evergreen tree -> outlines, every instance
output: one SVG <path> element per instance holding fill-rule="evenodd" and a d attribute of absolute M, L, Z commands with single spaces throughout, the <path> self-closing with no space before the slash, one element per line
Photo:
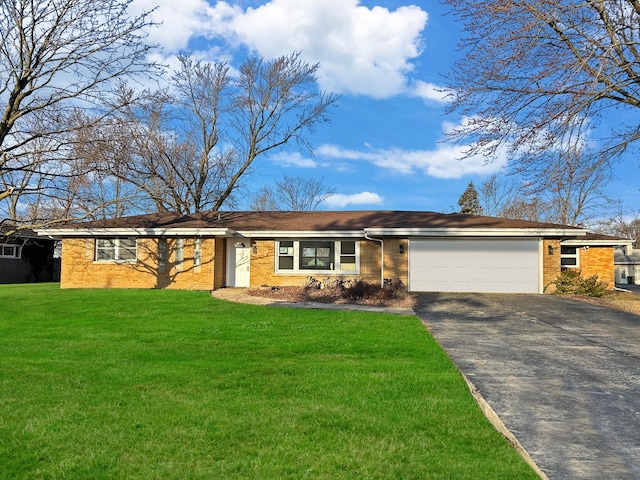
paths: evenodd
<path fill-rule="evenodd" d="M 482 214 L 482 210 L 479 199 L 478 193 L 472 182 L 470 182 L 467 188 L 458 200 L 458 204 L 461 208 L 460 213 L 465 214 L 474 215 L 478 215 Z"/>

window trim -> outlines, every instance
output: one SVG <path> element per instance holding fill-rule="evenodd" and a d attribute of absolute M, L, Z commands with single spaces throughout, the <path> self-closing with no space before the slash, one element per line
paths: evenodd
<path fill-rule="evenodd" d="M 561 245 L 560 250 L 560 260 L 561 268 L 565 269 L 570 268 L 580 268 L 580 247 L 571 245 Z M 572 265 L 562 264 L 562 260 L 566 258 L 569 259 L 575 259 L 576 264 Z M 561 251 L 565 248 L 569 248 L 574 249 L 574 253 L 568 254 L 570 253 L 564 253 Z"/>
<path fill-rule="evenodd" d="M 184 261 L 185 239 L 182 237 L 177 237 L 175 243 L 175 269 L 179 272 L 183 271 Z"/>
<path fill-rule="evenodd" d="M 360 272 L 360 241 L 357 239 L 344 239 L 306 238 L 304 239 L 283 239 L 274 241 L 274 271 L 278 274 L 313 275 L 358 275 Z M 300 268 L 301 244 L 305 242 L 332 242 L 333 268 L 325 269 L 320 269 Z M 347 256 L 354 257 L 355 269 L 342 269 L 341 258 Z M 293 268 L 289 269 L 285 268 L 280 268 L 280 257 L 292 257 L 293 261 Z M 342 254 L 342 242 L 353 242 L 355 247 L 355 253 Z M 286 245 L 281 247 L 281 242 L 293 245 Z"/>
<path fill-rule="evenodd" d="M 5 243 L 0 245 L 0 259 L 6 259 L 19 260 L 21 259 L 22 245 L 18 244 L 13 244 Z M 13 254 L 5 255 L 4 250 L 5 248 L 9 248 L 13 250 Z"/>
<path fill-rule="evenodd" d="M 202 237 L 195 237 L 193 247 L 193 264 L 195 273 L 200 273 L 202 265 Z"/>
<path fill-rule="evenodd" d="M 94 263 L 137 263 L 137 237 L 101 237 L 95 239 L 94 246 Z M 134 258 L 127 258 L 123 259 L 119 258 L 121 249 L 120 244 L 122 240 L 134 240 Z M 106 241 L 104 240 L 113 241 L 113 258 L 106 258 L 102 259 L 97 256 L 99 251 L 105 252 L 111 250 L 111 248 L 107 249 L 99 245 L 100 241 Z M 122 247 L 122 249 L 126 249 L 126 247 Z"/>
<path fill-rule="evenodd" d="M 158 273 L 166 273 L 167 261 L 167 243 L 166 238 L 163 237 L 158 239 L 158 255 L 157 253 L 158 259 Z"/>

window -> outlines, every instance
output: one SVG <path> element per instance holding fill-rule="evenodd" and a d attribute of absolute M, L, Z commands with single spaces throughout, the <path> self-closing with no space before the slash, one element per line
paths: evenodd
<path fill-rule="evenodd" d="M 181 271 L 182 267 L 184 259 L 184 239 L 179 237 L 176 241 L 176 256 L 175 261 L 177 269 Z"/>
<path fill-rule="evenodd" d="M 300 250 L 299 268 L 309 270 L 334 270 L 334 254 L 333 250 L 334 246 L 334 242 L 311 241 L 300 241 Z"/>
<path fill-rule="evenodd" d="M 0 244 L 0 258 L 11 259 L 21 259 L 21 246 L 13 244 Z"/>
<path fill-rule="evenodd" d="M 110 261 L 131 262 L 135 261 L 137 257 L 136 252 L 136 238 L 100 238 L 96 239 L 95 248 L 96 246 L 95 256 L 95 261 Z"/>
<path fill-rule="evenodd" d="M 343 241 L 309 240 L 289 241 L 276 241 L 276 272 L 293 272 L 328 271 L 342 273 L 357 273 L 359 269 L 359 249 L 358 242 L 353 240 Z"/>
<path fill-rule="evenodd" d="M 166 273 L 166 239 L 160 238 L 158 241 L 158 273 Z"/>
<path fill-rule="evenodd" d="M 340 250 L 340 255 L 339 259 L 340 263 L 340 269 L 343 270 L 354 271 L 357 269 L 356 256 L 356 241 L 343 241 L 338 243 Z"/>
<path fill-rule="evenodd" d="M 194 267 L 196 268 L 201 266 L 202 258 L 202 239 L 200 238 L 195 238 L 194 241 Z"/>
<path fill-rule="evenodd" d="M 294 241 L 279 241 L 277 260 L 277 270 L 294 270 Z"/>
<path fill-rule="evenodd" d="M 575 268 L 579 267 L 579 247 L 571 246 L 561 246 L 561 268 Z"/>

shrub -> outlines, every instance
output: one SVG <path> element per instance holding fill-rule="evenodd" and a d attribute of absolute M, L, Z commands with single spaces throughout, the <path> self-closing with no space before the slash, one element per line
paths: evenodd
<path fill-rule="evenodd" d="M 597 274 L 584 279 L 580 270 L 571 269 L 567 269 L 562 271 L 554 283 L 556 286 L 556 294 L 574 294 L 595 297 L 602 297 L 607 290 L 607 284 L 603 281 L 598 280 Z"/>
<path fill-rule="evenodd" d="M 384 279 L 383 285 L 367 283 L 363 280 L 346 280 L 328 277 L 320 280 L 310 276 L 304 288 L 306 291 L 319 290 L 337 290 L 343 298 L 349 301 L 356 302 L 366 300 L 372 300 L 381 301 L 402 298 L 405 296 L 406 290 L 403 282 L 399 279 Z"/>

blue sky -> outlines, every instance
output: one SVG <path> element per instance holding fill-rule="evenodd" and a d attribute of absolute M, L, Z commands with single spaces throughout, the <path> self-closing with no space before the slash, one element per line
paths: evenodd
<path fill-rule="evenodd" d="M 459 118 L 445 116 L 446 100 L 438 90 L 458 53 L 456 47 L 461 35 L 460 26 L 439 2 L 331 0 L 240 0 L 236 1 L 192 0 L 133 0 L 133 11 L 148 10 L 158 5 L 153 18 L 163 24 L 150 32 L 150 40 L 163 46 L 156 59 L 175 66 L 177 53 L 188 52 L 198 59 L 213 61 L 227 59 L 237 66 L 251 50 L 269 59 L 298 50 L 306 61 L 320 64 L 320 88 L 343 95 L 336 108 L 332 110 L 332 124 L 320 127 L 310 139 L 314 147 L 314 157 L 295 148 L 257 160 L 248 186 L 256 189 L 282 179 L 283 175 L 320 178 L 337 193 L 324 204 L 324 209 L 347 210 L 381 209 L 449 212 L 458 211 L 457 200 L 471 180 L 477 185 L 490 175 L 507 167 L 507 158 L 498 158 L 488 163 L 481 157 L 460 160 L 464 147 L 444 141 L 443 131 L 460 122 Z M 610 185 L 609 194 L 614 200 L 624 199 L 628 206 L 640 205 L 638 186 L 638 162 L 628 158 L 618 169 L 618 178 Z"/>

